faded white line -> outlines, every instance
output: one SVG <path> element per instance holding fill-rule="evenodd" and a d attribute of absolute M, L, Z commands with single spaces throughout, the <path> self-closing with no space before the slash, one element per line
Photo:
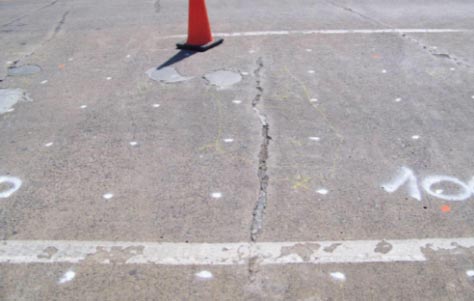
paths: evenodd
<path fill-rule="evenodd" d="M 439 33 L 456 33 L 473 32 L 469 29 L 433 29 L 411 28 L 407 28 L 405 29 L 338 29 L 316 30 L 293 30 L 289 31 L 285 30 L 277 31 L 260 31 L 238 32 L 226 32 L 228 33 L 220 32 L 214 33 L 215 36 L 224 37 L 244 37 L 267 36 L 303 35 L 320 34 L 324 35 L 351 34 L 378 34 L 395 33 L 399 34 L 406 33 L 428 33 L 432 34 Z M 177 35 L 172 35 L 160 37 L 158 39 L 171 39 L 186 38 L 187 34 L 179 34 Z"/>
<path fill-rule="evenodd" d="M 33 263 L 71 263 L 116 264 L 147 264 L 170 265 L 240 265 L 247 264 L 251 258 L 259 257 L 259 263 L 265 265 L 275 265 L 301 263 L 312 264 L 345 263 L 394 262 L 409 262 L 426 261 L 425 251 L 442 251 L 457 254 L 464 248 L 474 248 L 474 237 L 445 239 L 441 238 L 397 240 L 367 240 L 303 242 L 219 243 L 163 243 L 141 242 L 85 241 L 20 241 L 8 240 L 0 243 L 0 263 L 18 264 Z"/>

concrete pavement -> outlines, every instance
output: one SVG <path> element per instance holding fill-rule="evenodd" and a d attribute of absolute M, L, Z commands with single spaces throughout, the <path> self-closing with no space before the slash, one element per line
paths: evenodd
<path fill-rule="evenodd" d="M 471 157 L 474 103 L 474 37 L 473 4 L 468 1 L 342 1 L 207 1 L 214 32 L 224 35 L 224 44 L 204 54 L 178 53 L 173 44 L 186 35 L 187 1 L 19 1 L 0 2 L 0 88 L 19 99 L 0 98 L 0 187 L 0 295 L 3 300 L 401 300 L 472 300 L 474 283 L 473 224 L 474 163 Z M 172 60 L 166 72 L 150 78 L 145 72 Z"/>

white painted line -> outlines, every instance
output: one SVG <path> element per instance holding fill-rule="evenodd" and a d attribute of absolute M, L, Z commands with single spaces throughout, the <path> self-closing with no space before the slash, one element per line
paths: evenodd
<path fill-rule="evenodd" d="M 274 36 L 297 35 L 324 34 L 322 35 L 347 34 L 381 34 L 394 33 L 398 34 L 407 33 L 429 33 L 433 34 L 440 33 L 466 33 L 473 31 L 469 29 L 434 29 L 412 28 L 407 28 L 405 29 L 401 28 L 399 29 L 343 29 L 315 30 L 298 30 L 264 31 L 237 32 L 219 33 L 214 33 L 215 36 L 224 37 L 241 37 L 264 36 Z M 177 39 L 186 38 L 187 34 L 178 34 L 176 35 L 164 36 L 158 39 Z"/>
<path fill-rule="evenodd" d="M 313 264 L 343 263 L 402 262 L 419 262 L 426 261 L 425 251 L 433 252 L 440 251 L 456 254 L 461 249 L 474 247 L 474 237 L 446 239 L 442 238 L 422 239 L 392 240 L 329 241 L 311 242 L 214 243 L 166 243 L 103 241 L 23 241 L 7 240 L 0 243 L 0 263 L 18 264 L 33 263 L 82 263 L 105 264 L 147 264 L 170 265 L 243 265 L 256 256 L 260 258 L 260 263 L 264 265 L 276 265 L 300 263 Z M 382 243 L 385 248 L 379 248 Z"/>

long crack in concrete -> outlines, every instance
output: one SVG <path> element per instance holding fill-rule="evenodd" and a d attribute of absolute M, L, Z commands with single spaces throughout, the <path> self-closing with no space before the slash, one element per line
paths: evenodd
<path fill-rule="evenodd" d="M 260 149 L 258 169 L 259 189 L 258 198 L 253 213 L 253 218 L 251 228 L 251 241 L 256 242 L 263 226 L 263 218 L 265 209 L 267 202 L 267 189 L 269 181 L 269 178 L 267 174 L 267 160 L 269 156 L 269 146 L 271 138 L 269 135 L 270 130 L 270 126 L 265 115 L 260 112 L 258 106 L 262 99 L 263 92 L 264 92 L 261 81 L 261 73 L 264 67 L 262 58 L 257 59 L 257 67 L 254 72 L 254 75 L 256 79 L 256 87 L 257 93 L 252 102 L 252 106 L 257 115 L 258 116 L 262 126 L 262 141 Z"/>

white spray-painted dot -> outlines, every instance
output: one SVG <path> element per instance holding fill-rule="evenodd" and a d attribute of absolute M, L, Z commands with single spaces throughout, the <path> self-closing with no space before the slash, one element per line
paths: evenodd
<path fill-rule="evenodd" d="M 106 80 L 110 81 L 111 79 L 112 81 L 112 77 L 107 77 Z"/>
<path fill-rule="evenodd" d="M 401 102 L 402 100 L 402 98 L 397 98 L 396 97 L 395 102 Z"/>
<path fill-rule="evenodd" d="M 49 82 L 47 81 L 49 80 L 44 80 L 40 83 L 43 85 Z"/>
<path fill-rule="evenodd" d="M 111 193 L 107 193 L 103 195 L 103 198 L 107 200 L 111 199 L 115 196 Z"/>
<path fill-rule="evenodd" d="M 318 99 L 316 98 L 311 98 L 310 101 L 311 102 L 313 103 L 318 102 Z"/>
<path fill-rule="evenodd" d="M 314 74 L 316 72 L 313 70 L 308 70 L 309 75 L 310 74 Z"/>
<path fill-rule="evenodd" d="M 327 195 L 329 192 L 327 189 L 323 188 L 320 189 L 319 188 L 316 192 L 322 195 Z"/>
<path fill-rule="evenodd" d="M 50 143 L 46 143 L 45 146 L 46 147 L 51 147 L 53 144 L 53 142 L 48 142 Z"/>
<path fill-rule="evenodd" d="M 453 67 L 450 68 L 451 71 L 455 71 L 456 69 Z"/>
<path fill-rule="evenodd" d="M 413 135 L 411 138 L 414 140 L 419 140 L 420 138 L 420 136 L 418 135 Z"/>
<path fill-rule="evenodd" d="M 234 142 L 234 139 L 232 138 L 226 138 L 222 140 L 226 143 L 230 143 Z"/>
<path fill-rule="evenodd" d="M 74 57 L 73 59 L 72 57 L 67 60 L 70 62 L 74 61 Z"/>
<path fill-rule="evenodd" d="M 255 50 L 249 50 L 249 53 L 252 54 L 256 52 Z"/>
<path fill-rule="evenodd" d="M 209 280 L 213 278 L 213 274 L 209 271 L 203 270 L 203 271 L 196 273 L 195 276 L 201 279 L 208 280 Z"/>
<path fill-rule="evenodd" d="M 388 70 L 384 69 L 381 71 L 383 74 L 387 73 L 387 71 Z"/>
<path fill-rule="evenodd" d="M 10 61 L 6 61 L 5 63 L 6 65 L 10 65 L 14 62 Z"/>
<path fill-rule="evenodd" d="M 312 136 L 314 137 L 308 137 L 309 140 L 314 141 L 320 141 L 321 140 L 320 137 L 316 137 Z"/>
<path fill-rule="evenodd" d="M 339 272 L 334 272 L 329 274 L 331 275 L 331 276 L 334 280 L 339 281 L 344 281 L 346 280 L 346 276 L 343 273 Z"/>
<path fill-rule="evenodd" d="M 131 141 L 129 144 L 132 146 L 137 146 L 138 144 L 139 143 L 135 141 Z"/>
<path fill-rule="evenodd" d="M 437 49 L 439 47 L 435 46 L 430 47 L 433 49 Z"/>
<path fill-rule="evenodd" d="M 232 102 L 235 104 L 240 104 L 243 102 L 240 100 L 233 100 Z"/>
<path fill-rule="evenodd" d="M 82 109 L 86 109 L 87 107 L 87 105 L 81 105 L 80 108 Z"/>
<path fill-rule="evenodd" d="M 474 270 L 467 270 L 466 273 L 467 276 L 470 277 L 474 277 Z"/>
<path fill-rule="evenodd" d="M 156 104 L 156 103 L 152 105 L 154 109 L 155 108 L 159 108 L 160 106 L 160 104 Z"/>
<path fill-rule="evenodd" d="M 63 284 L 71 281 L 75 278 L 76 274 L 74 271 L 70 270 L 69 270 L 60 278 L 58 282 L 59 284 Z"/>
<path fill-rule="evenodd" d="M 474 95 L 472 95 L 471 98 L 474 99 Z"/>
<path fill-rule="evenodd" d="M 312 49 L 308 49 L 310 48 L 306 49 L 307 52 L 312 52 Z"/>
<path fill-rule="evenodd" d="M 22 182 L 19 178 L 8 176 L 0 176 L 0 184 L 5 183 L 7 183 L 11 185 L 12 187 L 7 190 L 3 191 L 0 191 L 0 198 L 8 198 L 20 188 L 22 184 Z"/>
<path fill-rule="evenodd" d="M 220 192 L 215 192 L 211 194 L 211 197 L 217 199 L 222 198 L 222 193 Z"/>
<path fill-rule="evenodd" d="M 131 56 L 129 53 L 126 57 L 126 58 L 130 58 Z"/>

